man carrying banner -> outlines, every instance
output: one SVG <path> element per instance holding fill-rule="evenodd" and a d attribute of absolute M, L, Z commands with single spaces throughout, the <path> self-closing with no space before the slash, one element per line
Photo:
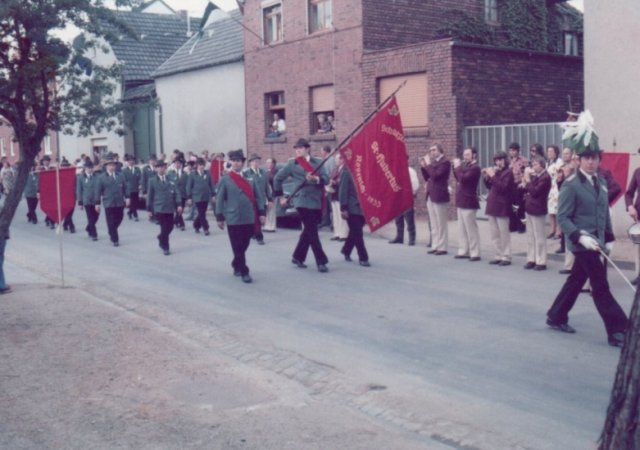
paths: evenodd
<path fill-rule="evenodd" d="M 114 247 L 119 247 L 119 240 L 118 229 L 123 219 L 125 206 L 128 206 L 129 201 L 126 197 L 126 182 L 123 174 L 116 172 L 116 160 L 112 157 L 106 160 L 106 172 L 101 175 L 97 185 L 97 190 L 98 202 L 96 206 L 96 210 L 99 214 L 101 200 L 105 210 L 105 215 L 110 239 Z"/>
<path fill-rule="evenodd" d="M 232 266 L 235 276 L 239 276 L 245 284 L 253 282 L 246 262 L 246 251 L 255 232 L 264 224 L 266 199 L 262 190 L 258 189 L 254 180 L 246 180 L 241 173 L 245 158 L 241 149 L 229 152 L 229 159 L 231 163 L 231 170 L 221 178 L 217 188 L 215 213 L 219 228 L 223 230 L 226 221 L 229 237 L 234 257 L 232 261 Z"/>
<path fill-rule="evenodd" d="M 318 227 L 322 217 L 322 211 L 324 199 L 324 187 L 329 181 L 323 167 L 315 173 L 317 167 L 321 166 L 322 159 L 310 157 L 310 145 L 306 139 L 300 138 L 294 146 L 296 157 L 289 160 L 285 166 L 279 171 L 274 179 L 274 196 L 283 195 L 282 188 L 283 182 L 290 177 L 293 178 L 295 194 L 293 198 L 293 204 L 301 218 L 303 229 L 292 257 L 292 263 L 301 268 L 306 268 L 305 260 L 310 246 L 313 251 L 318 271 L 322 273 L 328 272 L 327 264 L 328 258 L 324 252 L 319 238 Z M 282 206 L 286 206 L 289 199 L 283 196 L 280 201 Z"/>
<path fill-rule="evenodd" d="M 85 210 L 87 221 L 86 230 L 90 238 L 94 241 L 98 241 L 97 231 L 95 226 L 99 217 L 99 211 L 96 207 L 99 199 L 97 195 L 98 176 L 94 172 L 94 166 L 91 160 L 87 158 L 84 164 L 84 173 L 78 174 L 76 182 L 76 195 L 80 208 Z"/>

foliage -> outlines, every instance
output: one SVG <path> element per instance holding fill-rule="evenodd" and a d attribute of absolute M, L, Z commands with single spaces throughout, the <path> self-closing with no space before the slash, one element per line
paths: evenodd
<path fill-rule="evenodd" d="M 491 45 L 546 52 L 563 53 L 563 31 L 570 30 L 582 35 L 582 14 L 571 6 L 561 3 L 549 6 L 545 2 L 538 0 L 510 0 L 499 2 L 499 25 L 489 25 L 481 18 L 463 11 L 455 10 L 443 22 L 443 26 L 436 31 L 436 38 L 450 37 L 459 41 L 487 45 Z"/>
<path fill-rule="evenodd" d="M 38 154 L 42 141 L 50 130 L 65 130 L 75 125 L 81 134 L 116 126 L 119 105 L 102 101 L 116 90 L 118 67 L 90 67 L 84 53 L 90 51 L 107 51 L 106 43 L 113 42 L 122 34 L 133 34 L 104 4 L 104 0 L 1 0 L 0 5 L 0 114 L 12 127 L 21 152 L 20 160 L 27 163 L 20 165 L 15 188 L 7 198 L 0 214 L 0 236 L 7 231 L 25 184 L 30 164 Z M 71 24 L 89 37 L 76 39 L 72 45 L 63 41 L 54 34 Z M 116 6 L 130 6 L 130 0 L 116 0 Z"/>

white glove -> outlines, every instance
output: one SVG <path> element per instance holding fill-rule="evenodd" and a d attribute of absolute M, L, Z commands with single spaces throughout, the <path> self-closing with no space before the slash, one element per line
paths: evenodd
<path fill-rule="evenodd" d="M 586 235 L 581 235 L 579 238 L 579 242 L 584 248 L 588 250 L 597 251 L 599 248 L 599 244 L 597 240 L 590 236 Z"/>
<path fill-rule="evenodd" d="M 611 242 L 605 243 L 605 250 L 608 256 L 609 255 L 610 255 L 612 251 L 614 246 L 614 242 L 613 241 Z"/>

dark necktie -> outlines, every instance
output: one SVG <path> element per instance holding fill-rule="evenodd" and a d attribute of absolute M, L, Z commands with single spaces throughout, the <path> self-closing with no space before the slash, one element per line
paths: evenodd
<path fill-rule="evenodd" d="M 592 176 L 593 185 L 597 196 L 599 193 L 599 185 L 598 181 L 597 176 Z"/>

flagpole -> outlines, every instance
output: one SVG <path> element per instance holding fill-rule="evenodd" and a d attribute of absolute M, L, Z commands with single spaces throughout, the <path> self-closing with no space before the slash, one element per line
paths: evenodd
<path fill-rule="evenodd" d="M 350 132 L 334 149 L 309 175 L 313 175 L 317 173 L 320 168 L 334 155 L 338 152 L 345 143 L 365 125 L 399 90 L 405 86 L 408 80 L 405 79 L 390 95 L 377 105 L 375 109 L 368 114 L 363 121 Z M 306 185 L 306 181 L 305 179 L 289 196 L 290 199 Z"/>
<path fill-rule="evenodd" d="M 56 166 L 56 184 L 57 196 L 56 194 L 58 221 L 57 233 L 59 236 L 60 264 L 61 270 L 61 279 L 62 287 L 65 288 L 64 271 L 63 246 L 62 228 L 61 205 L 60 175 L 60 170 L 59 166 Z"/>

